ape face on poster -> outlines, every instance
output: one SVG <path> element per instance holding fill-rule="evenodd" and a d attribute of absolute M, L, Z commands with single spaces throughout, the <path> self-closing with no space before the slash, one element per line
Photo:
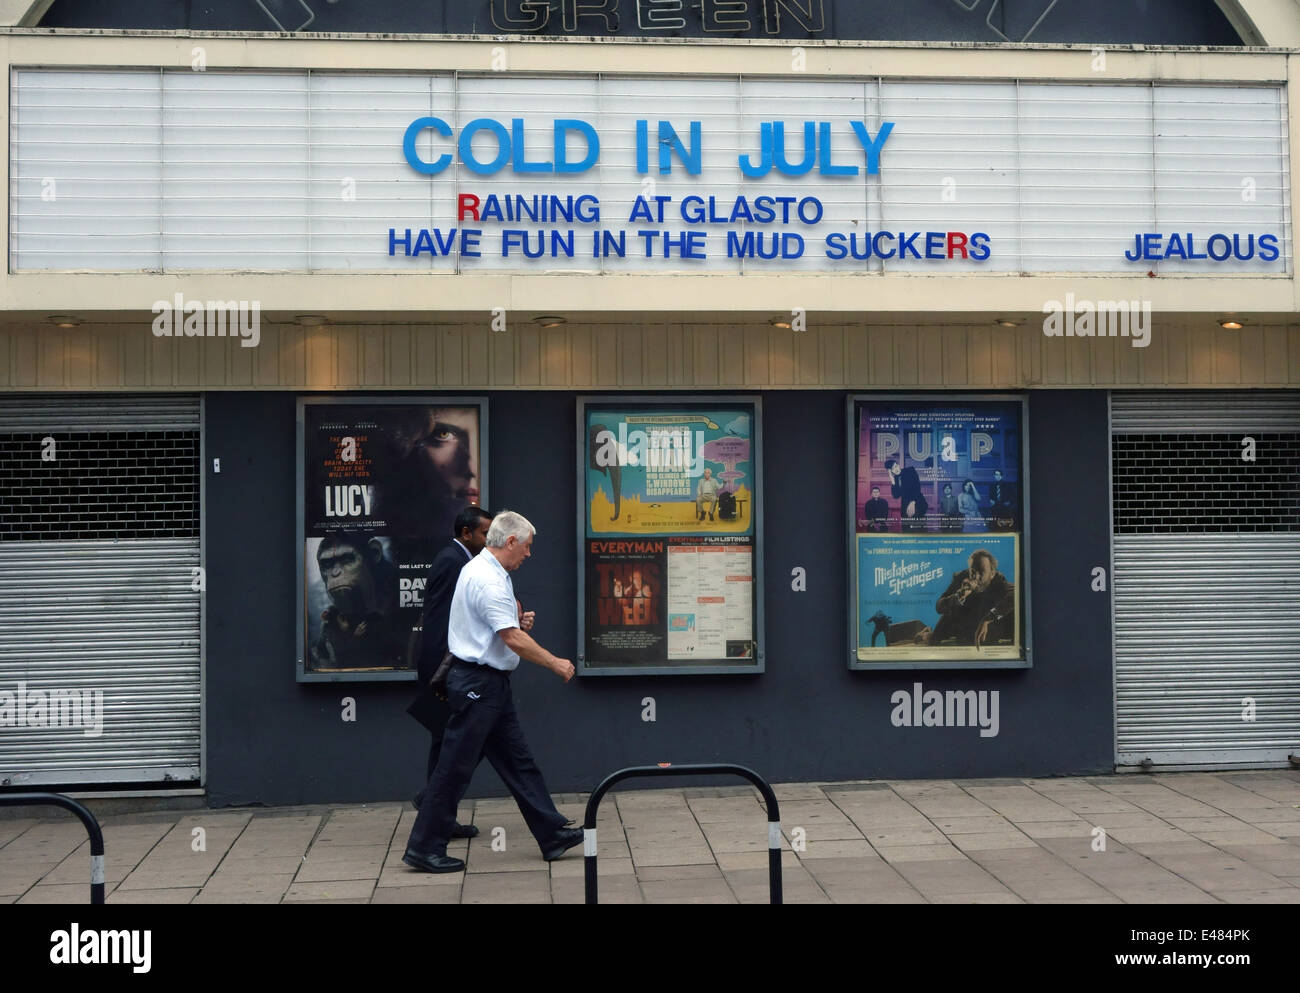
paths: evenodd
<path fill-rule="evenodd" d="M 1024 399 L 1012 397 L 884 397 L 850 397 L 849 419 L 852 540 L 850 562 L 855 599 L 852 619 L 850 663 L 852 668 L 1027 667 L 1030 663 L 1026 602 L 1025 547 L 1028 489 L 1023 455 L 1026 438 Z"/>
<path fill-rule="evenodd" d="M 377 400 L 300 398 L 298 408 L 298 512 L 299 642 L 298 677 L 299 681 L 413 679 L 415 674 L 414 637 L 420 626 L 426 577 L 434 556 L 451 538 L 455 516 L 466 506 L 485 502 L 486 400 L 458 398 L 404 398 Z"/>
<path fill-rule="evenodd" d="M 759 401 L 747 398 L 636 398 L 581 399 L 578 406 L 579 470 L 579 673 L 584 674 L 762 672 L 761 563 L 761 479 Z"/>

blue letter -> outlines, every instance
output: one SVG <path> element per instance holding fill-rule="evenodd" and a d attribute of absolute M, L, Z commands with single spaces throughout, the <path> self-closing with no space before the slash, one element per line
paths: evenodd
<path fill-rule="evenodd" d="M 528 173 L 551 172 L 555 171 L 553 163 L 549 161 L 545 162 L 532 163 L 526 162 L 525 136 L 523 119 L 516 118 L 512 119 L 513 150 L 513 170 L 517 173 Z"/>
<path fill-rule="evenodd" d="M 750 178 L 760 178 L 767 175 L 771 171 L 773 158 L 773 129 L 772 124 L 764 122 L 760 127 L 760 165 L 754 165 L 752 155 L 742 155 L 739 159 L 739 164 L 743 174 Z"/>
<path fill-rule="evenodd" d="M 471 121 L 462 129 L 458 144 L 461 161 L 473 172 L 485 175 L 499 171 L 511 159 L 511 138 L 504 126 L 496 120 L 480 118 Z M 476 133 L 482 130 L 491 131 L 497 138 L 499 149 L 497 157 L 488 164 L 480 163 L 473 155 L 472 140 Z"/>
<path fill-rule="evenodd" d="M 648 121 L 639 119 L 636 123 L 636 142 L 637 172 L 642 175 L 649 173 L 648 154 Z"/>
<path fill-rule="evenodd" d="M 405 255 L 409 257 L 411 254 L 411 229 L 406 228 L 404 238 L 400 240 L 403 245 Z M 389 250 L 388 254 L 391 256 L 395 255 L 395 249 L 399 241 L 396 237 L 394 228 L 390 228 L 389 233 Z"/>
<path fill-rule="evenodd" d="M 436 174 L 446 169 L 452 160 L 451 154 L 444 154 L 432 163 L 426 163 L 419 158 L 415 150 L 416 135 L 425 128 L 431 128 L 445 137 L 450 137 L 453 131 L 444 121 L 436 117 L 422 117 L 412 122 L 405 131 L 403 143 L 403 153 L 409 165 L 418 172 L 430 175 Z"/>
<path fill-rule="evenodd" d="M 811 171 L 816 160 L 816 132 L 814 122 L 804 122 L 804 139 L 805 145 L 803 161 L 798 166 L 791 165 L 786 156 L 784 122 L 775 122 L 773 126 L 773 140 L 776 168 L 783 174 L 793 176 L 803 175 Z"/>
<path fill-rule="evenodd" d="M 584 121 L 569 119 L 557 119 L 554 124 L 555 144 L 555 172 L 560 173 L 575 173 L 582 172 L 592 167 L 598 161 L 600 145 L 598 134 L 592 125 Z M 586 138 L 588 146 L 587 156 L 580 162 L 570 163 L 567 158 L 567 137 L 565 132 L 570 130 L 578 131 Z"/>
<path fill-rule="evenodd" d="M 690 125 L 690 150 L 684 147 L 676 131 L 669 122 L 660 120 L 659 125 L 659 174 L 667 174 L 671 172 L 671 157 L 674 151 L 682 161 L 690 175 L 699 175 L 702 171 L 701 122 L 693 121 Z"/>
<path fill-rule="evenodd" d="M 880 154 L 886 141 L 890 135 L 894 126 L 893 122 L 883 122 L 877 137 L 873 140 L 864 122 L 854 120 L 851 124 L 860 142 L 866 151 L 868 165 L 867 170 L 868 174 L 878 174 L 880 166 Z"/>
<path fill-rule="evenodd" d="M 825 175 L 858 175 L 859 169 L 855 166 L 834 166 L 831 162 L 831 122 L 820 122 L 820 174 Z"/>

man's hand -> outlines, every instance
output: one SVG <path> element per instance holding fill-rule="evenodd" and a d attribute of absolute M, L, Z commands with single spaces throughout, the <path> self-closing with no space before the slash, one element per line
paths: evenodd
<path fill-rule="evenodd" d="M 906 506 L 905 510 L 905 514 L 907 517 L 911 517 L 915 516 L 915 501 L 909 501 Z"/>
<path fill-rule="evenodd" d="M 519 625 L 521 630 L 528 631 L 532 629 L 535 623 L 535 611 L 521 611 L 519 617 Z"/>
<path fill-rule="evenodd" d="M 974 643 L 977 648 L 982 646 L 987 637 L 991 621 L 985 620 L 980 623 L 975 633 Z"/>
<path fill-rule="evenodd" d="M 566 683 L 572 678 L 575 673 L 575 668 L 570 660 L 556 657 L 554 664 L 552 666 L 552 670 L 563 679 Z"/>

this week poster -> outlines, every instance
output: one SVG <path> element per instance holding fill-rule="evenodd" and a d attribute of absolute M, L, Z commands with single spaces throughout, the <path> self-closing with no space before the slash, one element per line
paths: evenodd
<path fill-rule="evenodd" d="M 755 501 L 757 473 L 756 403 L 716 406 L 611 404 L 585 408 L 582 418 L 583 454 L 583 663 L 588 668 L 676 669 L 698 667 L 754 667 L 758 656 Z"/>

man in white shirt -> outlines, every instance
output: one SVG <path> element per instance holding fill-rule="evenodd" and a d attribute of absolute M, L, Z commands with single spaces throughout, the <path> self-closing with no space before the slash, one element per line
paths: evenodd
<path fill-rule="evenodd" d="M 567 683 L 575 671 L 570 660 L 553 656 L 521 628 L 524 616 L 515 597 L 510 575 L 530 556 L 535 528 L 521 515 L 503 510 L 492 520 L 484 550 L 462 568 L 454 591 L 448 625 L 448 650 L 458 659 L 446 678 L 450 713 L 437 765 L 425 793 L 403 857 L 405 864 L 427 872 L 463 871 L 464 861 L 446 855 L 446 847 L 455 827 L 456 807 L 481 756 L 486 757 L 513 795 L 547 862 L 555 859 L 584 840 L 581 829 L 565 827 L 567 820 L 555 807 L 526 742 L 514 706 L 509 677 L 522 658 L 552 670 Z"/>

